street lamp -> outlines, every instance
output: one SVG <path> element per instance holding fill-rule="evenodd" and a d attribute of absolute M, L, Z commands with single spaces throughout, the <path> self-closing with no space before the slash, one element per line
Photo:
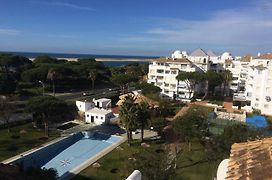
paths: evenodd
<path fill-rule="evenodd" d="M 45 85 L 45 84 L 40 80 L 39 79 L 39 83 L 42 84 L 43 90 L 43 95 L 44 97 Z"/>

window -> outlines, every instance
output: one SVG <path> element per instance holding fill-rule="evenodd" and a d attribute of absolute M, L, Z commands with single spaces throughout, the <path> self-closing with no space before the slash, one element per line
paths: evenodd
<path fill-rule="evenodd" d="M 264 108 L 269 108 L 269 106 L 270 105 L 266 104 L 265 103 Z"/>
<path fill-rule="evenodd" d="M 258 107 L 260 105 L 257 103 L 255 103 L 255 107 Z"/>
<path fill-rule="evenodd" d="M 98 116 L 96 116 L 96 119 L 98 119 Z"/>
<path fill-rule="evenodd" d="M 103 120 L 103 117 L 101 115 L 101 120 Z"/>
<path fill-rule="evenodd" d="M 256 101 L 259 101 L 259 98 L 256 98 Z"/>
<path fill-rule="evenodd" d="M 173 89 L 176 88 L 176 84 L 171 84 L 171 88 Z"/>
<path fill-rule="evenodd" d="M 87 114 L 87 117 L 89 117 L 89 114 Z"/>
<path fill-rule="evenodd" d="M 181 67 L 181 69 L 186 69 L 187 67 L 187 65 L 186 64 L 182 64 Z"/>
<path fill-rule="evenodd" d="M 160 69 L 159 69 L 158 68 L 157 73 L 163 73 L 165 71 Z"/>
<path fill-rule="evenodd" d="M 165 87 L 169 87 L 169 83 L 165 83 Z"/>
<path fill-rule="evenodd" d="M 164 92 L 167 94 L 170 92 L 167 90 Z"/>
<path fill-rule="evenodd" d="M 166 69 L 165 74 L 169 74 L 170 72 L 171 71 L 167 70 Z"/>
<path fill-rule="evenodd" d="M 177 71 L 173 70 L 172 69 L 171 74 L 177 74 Z"/>

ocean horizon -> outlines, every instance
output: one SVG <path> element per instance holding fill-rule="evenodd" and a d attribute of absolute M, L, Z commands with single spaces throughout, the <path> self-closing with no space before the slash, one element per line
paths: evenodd
<path fill-rule="evenodd" d="M 23 52 L 5 51 L 0 51 L 0 53 L 7 53 L 11 54 L 24 56 L 28 58 L 34 58 L 38 56 L 45 55 L 56 58 L 104 58 L 111 59 L 109 58 L 116 59 L 151 59 L 160 57 L 158 56 L 144 56 L 126 55 L 112 55 L 94 54 L 89 54 L 65 53 L 59 53 L 41 52 Z"/>
<path fill-rule="evenodd" d="M 122 55 L 110 55 L 90 54 L 82 54 L 62 53 L 58 53 L 38 52 L 24 52 L 0 51 L 0 53 L 7 53 L 15 55 L 20 55 L 29 58 L 34 58 L 38 56 L 45 55 L 55 58 L 99 58 L 104 59 L 102 58 L 108 59 L 112 59 L 116 61 L 104 61 L 105 66 L 124 66 L 133 63 L 146 64 L 150 63 L 145 60 L 148 59 L 152 59 L 157 58 L 159 57 L 151 56 L 142 56 Z M 135 61 L 129 61 L 129 59 L 133 60 Z M 122 60 L 126 60 L 127 61 L 122 61 Z M 115 60 L 118 59 L 118 61 Z M 134 60 L 136 59 L 137 61 Z"/>

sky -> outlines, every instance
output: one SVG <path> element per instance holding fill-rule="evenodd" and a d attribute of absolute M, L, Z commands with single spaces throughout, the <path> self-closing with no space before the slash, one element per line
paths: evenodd
<path fill-rule="evenodd" d="M 160 56 L 170 56 L 174 50 L 184 50 L 191 52 L 197 48 L 201 48 L 205 50 L 211 49 L 218 54 L 228 51 L 235 55 L 253 54 L 271 52 L 272 44 L 272 0 L 266 0 L 166 0 L 46 0 L 0 0 L 0 51 L 43 52 L 75 53 L 92 54 Z"/>

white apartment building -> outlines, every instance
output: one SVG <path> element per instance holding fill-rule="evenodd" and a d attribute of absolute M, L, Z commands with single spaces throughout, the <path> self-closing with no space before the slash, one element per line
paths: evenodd
<path fill-rule="evenodd" d="M 156 86 L 160 87 L 162 91 L 161 92 L 162 95 L 173 99 L 176 97 L 178 99 L 188 99 L 189 97 L 189 92 L 187 88 L 185 83 L 181 82 L 179 82 L 176 78 L 180 71 L 192 72 L 196 71 L 196 67 L 193 67 L 193 65 L 188 59 L 184 58 L 180 59 L 159 59 L 154 61 L 149 65 L 148 82 L 153 84 Z"/>
<path fill-rule="evenodd" d="M 261 113 L 264 114 L 268 115 L 272 115 L 272 54 L 264 54 L 253 59 L 249 64 L 245 90 L 246 94 L 246 101 L 250 101 L 250 105 L 252 109 L 256 109 L 261 110 Z"/>

